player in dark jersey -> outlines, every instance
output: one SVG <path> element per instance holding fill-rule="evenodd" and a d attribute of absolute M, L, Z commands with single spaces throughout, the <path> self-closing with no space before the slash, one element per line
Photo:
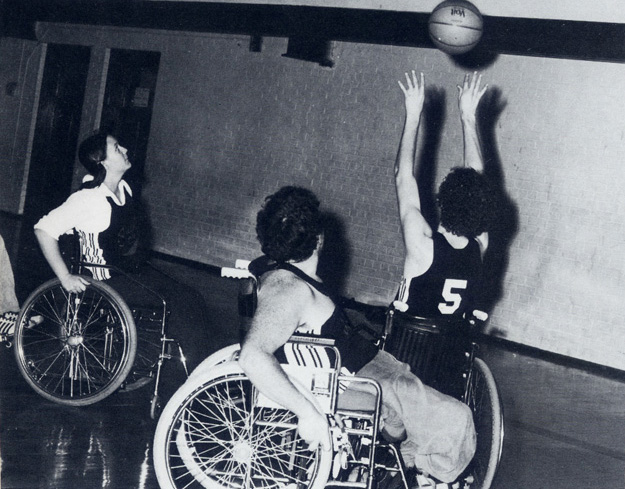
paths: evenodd
<path fill-rule="evenodd" d="M 425 385 L 411 372 L 407 364 L 400 362 L 387 352 L 379 351 L 356 333 L 349 332 L 345 325 L 345 316 L 317 274 L 317 268 L 324 239 L 323 218 L 318 199 L 311 191 L 297 187 L 285 187 L 267 198 L 257 217 L 257 234 L 263 251 L 275 265 L 260 275 L 256 310 L 241 349 L 239 364 L 258 389 L 267 397 L 297 414 L 300 436 L 314 448 L 320 445 L 325 449 L 331 449 L 326 417 L 293 385 L 280 366 L 280 358 L 292 356 L 302 357 L 301 351 L 289 352 L 284 346 L 293 334 L 326 335 L 335 340 L 344 363 L 359 376 L 371 378 L 379 382 L 382 388 L 383 414 L 386 431 L 397 438 L 406 433 L 400 449 L 407 467 L 415 467 L 445 482 L 454 481 L 471 460 L 475 450 L 475 432 L 471 411 L 466 405 Z"/>
<path fill-rule="evenodd" d="M 488 246 L 488 228 L 493 209 L 492 190 L 483 174 L 484 166 L 481 145 L 476 123 L 477 107 L 488 86 L 481 86 L 481 74 L 466 75 L 462 86 L 458 85 L 458 102 L 464 138 L 464 167 L 453 168 L 440 185 L 437 202 L 440 213 L 440 221 L 436 229 L 432 229 L 422 214 L 421 198 L 415 175 L 414 163 L 418 131 L 425 98 L 425 85 L 423 73 L 417 75 L 414 70 L 405 76 L 405 86 L 400 80 L 399 84 L 404 95 L 406 116 L 395 167 L 396 185 L 400 218 L 406 251 L 402 281 L 394 304 L 397 309 L 416 316 L 431 318 L 442 316 L 476 317 L 484 321 L 488 315 L 477 306 L 482 270 L 482 258 Z"/>

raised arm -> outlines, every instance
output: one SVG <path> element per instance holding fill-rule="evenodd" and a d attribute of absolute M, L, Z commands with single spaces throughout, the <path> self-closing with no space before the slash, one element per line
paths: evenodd
<path fill-rule="evenodd" d="M 405 121 L 395 165 L 395 178 L 400 218 L 406 248 L 407 256 L 411 255 L 415 249 L 419 249 L 420 245 L 431 237 L 431 229 L 422 215 L 419 191 L 415 175 L 415 155 L 418 131 L 425 98 L 425 85 L 423 73 L 417 75 L 413 69 L 410 74 L 406 73 L 405 78 L 405 85 L 399 80 L 400 87 L 404 95 L 405 109 Z"/>
<path fill-rule="evenodd" d="M 274 401 L 295 413 L 298 417 L 298 429 L 301 437 L 308 443 L 311 450 L 315 450 L 319 444 L 326 450 L 330 449 L 327 419 L 291 382 L 280 366 L 274 355 L 275 351 L 287 342 L 301 321 L 301 312 L 312 299 L 312 293 L 306 284 L 282 271 L 277 271 L 269 275 L 258 295 L 258 306 L 253 318 L 251 328 L 245 339 L 240 353 L 239 364 L 259 391 Z"/>
<path fill-rule="evenodd" d="M 464 165 L 482 173 L 484 169 L 484 164 L 480 138 L 477 128 L 476 117 L 478 105 L 483 95 L 487 89 L 488 85 L 481 86 L 481 81 L 482 75 L 474 71 L 473 75 L 466 74 L 462 86 L 458 85 L 458 101 L 463 132 L 464 148 Z"/>
<path fill-rule="evenodd" d="M 469 167 L 481 173 L 484 171 L 484 163 L 481 143 L 477 127 L 476 116 L 479 103 L 484 93 L 486 92 L 488 85 L 481 86 L 481 81 L 482 75 L 474 72 L 472 76 L 469 74 L 465 74 L 463 85 L 458 85 L 459 96 L 458 101 L 463 131 L 464 151 L 464 163 L 465 167 Z M 485 232 L 476 237 L 479 244 L 482 257 L 485 253 L 489 244 L 489 234 Z"/>

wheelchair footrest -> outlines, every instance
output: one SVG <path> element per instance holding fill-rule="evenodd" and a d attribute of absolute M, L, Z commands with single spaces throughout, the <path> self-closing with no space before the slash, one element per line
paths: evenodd
<path fill-rule="evenodd" d="M 131 370 L 131 374 L 136 377 L 142 377 L 151 378 L 155 376 L 154 372 L 157 367 L 157 366 L 156 362 L 151 368 L 139 368 Z"/>
<path fill-rule="evenodd" d="M 368 487 L 368 483 L 365 481 L 351 481 L 328 481 L 325 487 L 328 488 L 332 487 L 343 488 L 352 488 L 357 489 L 362 488 L 364 489 Z"/>

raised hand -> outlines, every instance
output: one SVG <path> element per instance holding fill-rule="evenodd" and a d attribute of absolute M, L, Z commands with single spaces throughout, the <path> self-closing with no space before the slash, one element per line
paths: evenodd
<path fill-rule="evenodd" d="M 486 92 L 488 85 L 481 86 L 482 74 L 478 74 L 478 72 L 474 72 L 473 75 L 469 74 L 465 75 L 463 84 L 462 86 L 458 85 L 458 101 L 461 117 L 475 117 L 479 103 L 484 93 Z"/>
<path fill-rule="evenodd" d="M 400 80 L 398 82 L 403 93 L 404 92 L 406 113 L 408 117 L 413 116 L 420 116 L 423 108 L 425 96 L 425 87 L 424 76 L 422 72 L 421 72 L 418 77 L 414 69 L 409 73 L 405 73 L 406 83 L 405 87 Z"/>

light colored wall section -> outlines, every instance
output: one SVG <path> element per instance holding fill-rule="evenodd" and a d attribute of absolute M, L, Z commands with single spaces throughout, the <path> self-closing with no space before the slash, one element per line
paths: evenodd
<path fill-rule="evenodd" d="M 156 50 L 162 53 L 146 167 L 147 181 L 144 190 L 153 221 L 157 250 L 214 265 L 231 265 L 236 258 L 252 258 L 259 253 L 253 229 L 255 214 L 266 195 L 287 183 L 311 187 L 341 223 L 345 241 L 345 294 L 364 301 L 386 303 L 393 297 L 400 276 L 403 253 L 396 207 L 392 170 L 403 119 L 402 97 L 396 82 L 406 70 L 416 66 L 425 72 L 428 85 L 442 89 L 440 138 L 435 185 L 452 166 L 461 163 L 461 129 L 457 114 L 456 85 L 465 73 L 450 58 L 435 50 L 345 43 L 335 44 L 335 68 L 330 69 L 280 56 L 286 51 L 286 39 L 264 39 L 262 53 L 248 52 L 248 37 L 66 26 L 47 26 L 47 42 L 77 42 L 96 46 Z M 508 267 L 503 280 L 503 296 L 492 312 L 491 333 L 517 342 L 625 370 L 624 307 L 622 299 L 624 263 L 623 254 L 625 127 L 622 98 L 625 89 L 625 65 L 500 55 L 484 72 L 484 80 L 501 95 L 502 110 L 493 129 L 501 172 L 518 217 L 518 230 L 510 244 Z"/>
<path fill-rule="evenodd" d="M 625 88 L 625 65 L 533 58 L 501 57 L 488 75 L 502 87 L 507 104 L 500 121 L 498 132 L 499 150 L 505 166 L 505 176 L 509 192 L 519 211 L 519 231 L 510 250 L 510 264 L 505 283 L 505 294 L 494 313 L 491 324 L 509 339 L 577 357 L 620 367 L 625 366 L 625 338 L 622 318 L 625 313 L 625 304 L 623 300 L 625 257 L 625 173 L 622 165 L 625 160 L 625 107 L 617 94 Z"/>

